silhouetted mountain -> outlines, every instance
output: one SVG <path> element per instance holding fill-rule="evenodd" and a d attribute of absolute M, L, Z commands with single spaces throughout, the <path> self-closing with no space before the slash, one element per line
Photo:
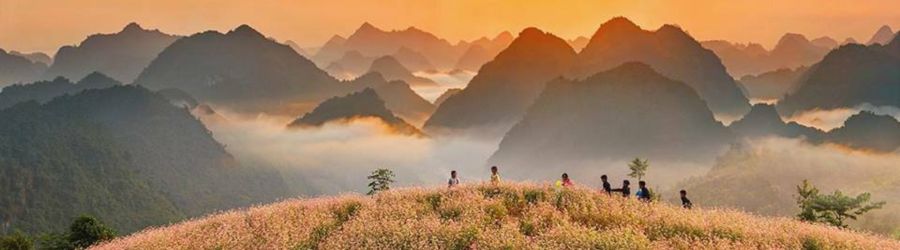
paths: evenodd
<path fill-rule="evenodd" d="M 759 44 L 754 43 L 742 44 L 737 44 L 722 40 L 714 40 L 701 42 L 702 46 L 714 52 L 720 58 L 722 63 L 726 68 L 729 74 L 735 77 L 738 77 L 750 74 L 755 74 L 766 71 L 769 67 L 765 61 L 769 52 Z"/>
<path fill-rule="evenodd" d="M 548 81 L 558 77 L 570 69 L 575 59 L 575 53 L 564 40 L 535 28 L 527 28 L 503 51 L 490 62 L 481 67 L 480 71 L 469 83 L 465 89 L 447 99 L 435 112 L 425 125 L 425 129 L 430 132 L 445 130 L 474 130 L 487 136 L 499 137 L 520 120 L 527 108 L 541 92 Z"/>
<path fill-rule="evenodd" d="M 794 122 L 786 123 L 781 119 L 774 106 L 769 104 L 756 104 L 751 109 L 751 111 L 742 118 L 730 124 L 729 127 L 734 133 L 740 136 L 751 137 L 778 136 L 792 138 L 804 138 L 810 142 L 817 143 L 823 139 L 824 135 L 823 131 L 798 124 Z"/>
<path fill-rule="evenodd" d="M 309 54 L 297 44 L 293 41 L 291 40 L 287 40 L 283 43 L 285 44 L 292 48 L 296 53 L 302 56 L 309 58 Z"/>
<path fill-rule="evenodd" d="M 169 88 L 157 91 L 157 93 L 167 100 L 172 104 L 178 107 L 185 107 L 189 109 L 193 109 L 201 103 L 188 93 L 176 88 Z"/>
<path fill-rule="evenodd" d="M 578 68 L 574 70 L 574 77 L 582 78 L 616 67 L 624 63 L 634 61 L 646 63 L 662 74 L 670 78 L 681 81 L 695 89 L 715 113 L 730 115 L 742 115 L 749 110 L 749 102 L 732 78 L 725 70 L 718 57 L 712 51 L 705 49 L 695 40 L 678 27 L 670 25 L 665 25 L 655 31 L 645 31 L 624 17 L 617 17 L 601 25 L 588 44 L 578 55 Z"/>
<path fill-rule="evenodd" d="M 589 38 L 582 36 L 580 36 L 573 40 L 568 40 L 567 42 L 576 52 L 580 52 L 584 47 L 586 47 L 590 40 Z"/>
<path fill-rule="evenodd" d="M 820 62 L 809 69 L 795 90 L 778 103 L 778 111 L 783 115 L 789 116 L 800 111 L 818 109 L 830 109 L 855 106 L 867 103 L 877 106 L 887 105 L 900 107 L 900 65 L 900 41 L 896 39 L 887 46 L 876 45 L 866 46 L 855 44 L 849 44 L 832 51 Z"/>
<path fill-rule="evenodd" d="M 844 126 L 829 131 L 827 135 L 830 141 L 855 148 L 866 149 L 884 152 L 891 152 L 900 148 L 900 123 L 894 117 L 887 115 L 877 115 L 871 112 L 863 111 L 852 116 L 844 122 Z"/>
<path fill-rule="evenodd" d="M 305 103 L 310 104 L 317 103 L 329 97 L 344 93 L 338 86 L 338 81 L 316 67 L 312 62 L 301 56 L 288 46 L 269 40 L 249 26 L 243 25 L 225 34 L 213 31 L 204 32 L 180 39 L 159 54 L 134 83 L 154 89 L 178 88 L 192 95 L 202 102 L 224 107 L 240 112 L 265 112 L 281 114 L 294 114 L 299 111 L 297 105 Z"/>
<path fill-rule="evenodd" d="M 22 56 L 8 53 L 4 50 L 0 49 L 0 86 L 5 86 L 11 84 L 32 81 L 40 77 L 43 72 L 47 69 L 47 65 L 37 62 L 33 62 Z"/>
<path fill-rule="evenodd" d="M 773 71 L 767 72 L 757 75 L 746 75 L 740 79 L 740 83 L 745 87 L 749 98 L 766 99 L 780 99 L 794 89 L 801 80 L 803 75 L 809 69 L 806 67 L 799 67 L 795 69 L 790 69 L 784 68 Z"/>
<path fill-rule="evenodd" d="M 372 62 L 368 72 L 379 72 L 386 80 L 391 81 L 398 80 L 403 81 L 412 86 L 437 86 L 437 83 L 429 79 L 415 76 L 398 61 L 390 56 L 382 56 Z"/>
<path fill-rule="evenodd" d="M 845 39 L 841 44 L 842 45 L 848 44 L 852 44 L 859 43 L 856 40 L 851 37 L 849 37 Z"/>
<path fill-rule="evenodd" d="M 326 67 L 334 61 L 338 59 L 343 56 L 346 52 L 343 47 L 344 43 L 346 42 L 346 38 L 336 35 L 328 40 L 318 51 L 311 59 L 320 67 Z"/>
<path fill-rule="evenodd" d="M 366 87 L 364 90 L 341 97 L 334 97 L 323 102 L 319 105 L 311 112 L 305 114 L 288 125 L 289 127 L 320 126 L 326 123 L 333 122 L 344 122 L 355 119 L 364 118 L 375 118 L 379 119 L 394 130 L 401 133 L 417 135 L 422 134 L 417 129 L 392 113 L 385 105 L 384 101 L 379 97 L 375 90 Z"/>
<path fill-rule="evenodd" d="M 365 73 L 371 65 L 375 58 L 371 57 L 367 57 L 357 51 L 348 51 L 339 59 L 331 63 L 326 69 L 329 74 L 340 79 L 351 79 L 360 76 Z"/>
<path fill-rule="evenodd" d="M 499 165 L 521 167 L 531 170 L 539 170 L 552 166 L 570 166 L 575 163 L 597 160 L 621 160 L 637 157 L 664 160 L 685 160 L 714 155 L 732 140 L 732 133 L 715 119 L 705 103 L 695 91 L 686 84 L 664 77 L 644 63 L 627 63 L 610 70 L 596 74 L 581 81 L 558 79 L 548 84 L 544 91 L 531 107 L 525 117 L 508 132 L 488 162 Z"/>
<path fill-rule="evenodd" d="M 832 38 L 827 36 L 823 36 L 812 40 L 809 42 L 815 46 L 830 50 L 838 47 L 839 45 L 837 41 Z"/>
<path fill-rule="evenodd" d="M 492 39 L 488 39 L 484 37 L 474 41 L 470 44 L 464 53 L 460 57 L 455 66 L 456 69 L 475 71 L 479 70 L 480 67 L 492 59 L 509 45 L 515 38 L 508 32 L 502 32 Z"/>
<path fill-rule="evenodd" d="M 101 34 L 91 35 L 77 46 L 62 46 L 55 55 L 54 61 L 45 74 L 47 78 L 53 78 L 57 76 L 61 76 L 71 79 L 79 79 L 92 72 L 98 71 L 130 84 L 160 52 L 180 37 L 169 35 L 156 30 L 145 30 L 135 23 L 130 23 L 122 31 L 112 34 Z"/>
<path fill-rule="evenodd" d="M 877 44 L 875 43 L 884 45 L 888 43 L 892 40 L 893 40 L 896 35 L 889 26 L 885 25 L 884 25 L 877 30 L 866 44 L 868 45 Z"/>
<path fill-rule="evenodd" d="M 395 59 L 399 61 L 402 65 L 408 69 L 413 72 L 432 70 L 436 69 L 431 63 L 425 56 L 418 52 L 411 49 L 402 46 L 399 50 L 392 55 Z"/>
<path fill-rule="evenodd" d="M 385 103 L 386 107 L 395 114 L 399 116 L 409 123 L 417 126 L 421 126 L 435 110 L 435 106 L 431 103 L 424 99 L 411 89 L 409 85 L 402 81 L 387 81 L 380 73 L 369 73 L 345 84 L 350 87 L 349 93 L 361 91 L 367 88 L 372 88 Z"/>
<path fill-rule="evenodd" d="M 816 46 L 801 34 L 786 33 L 779 41 L 770 53 L 767 65 L 777 68 L 794 68 L 802 66 L 809 66 L 821 60 L 832 48 L 827 48 Z"/>
<path fill-rule="evenodd" d="M 424 55 L 432 65 L 438 69 L 450 69 L 455 63 L 465 48 L 453 46 L 448 41 L 439 38 L 430 33 L 411 27 L 404 30 L 386 31 L 379 29 L 368 23 L 365 23 L 344 41 L 332 39 L 320 50 L 314 58 L 319 65 L 327 65 L 348 51 L 357 51 L 366 57 L 378 57 L 386 55 L 392 55 L 403 47 Z M 401 60 L 404 65 L 408 64 Z"/>
<path fill-rule="evenodd" d="M 28 102 L 0 111 L 0 138 L 24 138 L 27 142 L 19 140 L 0 140 L 4 142 L 15 142 L 14 147 L 5 146 L 6 150 L 0 150 L 2 161 L 14 164 L 0 164 L 5 176 L 16 177 L 16 181 L 5 181 L 1 188 L 13 188 L 3 193 L 14 195 L 3 204 L 16 207 L 9 216 L 14 226 L 21 226 L 35 230 L 58 229 L 74 216 L 83 213 L 97 214 L 125 234 L 146 226 L 162 224 L 215 211 L 274 200 L 287 194 L 282 179 L 275 172 L 260 168 L 244 168 L 212 137 L 210 132 L 184 108 L 175 107 L 161 96 L 138 86 L 117 86 L 112 88 L 87 90 L 75 95 L 63 95 L 44 104 Z M 27 150 L 28 155 L 16 153 L 10 149 Z"/>
<path fill-rule="evenodd" d="M 20 56 L 25 58 L 35 63 L 41 63 L 47 65 L 53 64 L 52 63 L 52 58 L 46 54 L 44 53 L 38 52 L 28 53 L 24 53 L 16 51 L 12 50 L 14 51 L 9 51 L 9 54 Z"/>
<path fill-rule="evenodd" d="M 460 88 L 451 88 L 449 89 L 448 89 L 437 98 L 435 99 L 434 103 L 435 107 L 439 106 L 450 97 L 458 93 L 463 90 Z"/>
<path fill-rule="evenodd" d="M 67 79 L 62 77 L 58 77 L 51 81 L 42 81 L 26 84 L 16 84 L 5 87 L 0 92 L 0 109 L 10 107 L 18 103 L 29 101 L 35 101 L 39 103 L 46 102 L 56 97 L 67 94 L 75 94 L 88 89 L 101 89 L 121 85 L 121 83 L 98 72 L 95 72 L 90 74 L 76 83 L 73 83 Z"/>

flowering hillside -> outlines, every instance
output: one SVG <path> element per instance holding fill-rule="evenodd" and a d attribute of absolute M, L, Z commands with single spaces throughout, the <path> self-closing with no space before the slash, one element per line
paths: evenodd
<path fill-rule="evenodd" d="M 719 249 L 725 248 L 768 249 L 900 249 L 900 242 L 872 235 L 796 221 L 789 218 L 766 218 L 739 212 L 701 209 L 688 210 L 667 204 L 646 204 L 636 200 L 607 195 L 585 188 L 574 188 L 558 191 L 546 185 L 511 183 L 498 186 L 486 184 L 463 185 L 457 188 L 409 188 L 392 190 L 369 197 L 350 195 L 328 198 L 290 200 L 243 210 L 229 211 L 165 227 L 150 229 L 100 245 L 94 249 L 411 249 Z"/>

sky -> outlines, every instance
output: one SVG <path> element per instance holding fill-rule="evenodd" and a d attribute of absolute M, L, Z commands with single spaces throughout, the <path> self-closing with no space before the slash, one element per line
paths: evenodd
<path fill-rule="evenodd" d="M 604 21 L 617 16 L 625 16 L 646 29 L 655 29 L 664 24 L 677 24 L 699 40 L 722 39 L 738 42 L 758 42 L 770 49 L 785 32 L 801 33 L 811 38 L 827 35 L 841 41 L 850 36 L 864 43 L 881 25 L 889 25 L 896 31 L 900 26 L 900 0 L 856 0 L 852 1 L 802 0 L 782 1 L 714 0 L 674 1 L 652 0 L 593 0 L 551 1 L 529 0 L 330 0 L 320 1 L 296 0 L 255 0 L 249 1 L 203 0 L 0 0 L 0 48 L 25 52 L 39 51 L 52 54 L 62 45 L 75 45 L 89 34 L 118 32 L 129 22 L 137 22 L 144 27 L 174 34 L 187 35 L 206 30 L 226 31 L 247 23 L 264 34 L 280 40 L 292 40 L 304 47 L 317 47 L 336 34 L 347 36 L 364 22 L 389 30 L 414 26 L 454 42 L 495 35 L 503 31 L 517 32 L 526 27 L 537 27 L 565 38 L 591 35 Z"/>

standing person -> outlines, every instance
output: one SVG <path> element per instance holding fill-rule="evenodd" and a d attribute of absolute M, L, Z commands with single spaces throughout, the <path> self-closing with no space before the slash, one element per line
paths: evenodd
<path fill-rule="evenodd" d="M 644 181 L 639 181 L 639 190 L 637 193 L 637 198 L 642 201 L 649 202 L 651 201 L 651 194 L 649 190 L 646 186 L 646 182 Z"/>
<path fill-rule="evenodd" d="M 459 185 L 459 180 L 457 177 L 457 172 L 454 170 L 452 170 L 451 173 L 451 177 L 448 182 L 448 188 L 452 188 L 455 186 Z"/>
<path fill-rule="evenodd" d="M 621 188 L 610 190 L 613 192 L 621 192 L 623 196 L 623 197 L 628 198 L 630 195 L 630 183 L 628 180 L 624 180 Z"/>
<path fill-rule="evenodd" d="M 495 185 L 499 184 L 500 180 L 500 176 L 498 172 L 498 167 L 496 166 L 492 166 L 491 169 L 491 173 L 490 182 Z"/>
<path fill-rule="evenodd" d="M 693 205 L 692 204 L 691 200 L 687 198 L 687 194 L 686 190 L 680 190 L 680 194 L 683 208 L 687 209 L 691 209 Z"/>
<path fill-rule="evenodd" d="M 612 191 L 611 185 L 608 181 L 607 175 L 602 175 L 601 178 L 603 191 L 610 195 Z"/>
<path fill-rule="evenodd" d="M 573 186 L 573 184 L 569 177 L 567 173 L 563 173 L 561 177 L 561 180 L 557 181 L 556 185 L 558 186 L 556 187 L 566 187 Z"/>

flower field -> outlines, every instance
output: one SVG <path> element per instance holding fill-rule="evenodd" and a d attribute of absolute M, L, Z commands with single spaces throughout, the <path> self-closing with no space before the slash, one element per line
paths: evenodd
<path fill-rule="evenodd" d="M 690 210 L 664 203 L 647 204 L 636 200 L 607 195 L 587 188 L 554 189 L 547 185 L 524 183 L 508 183 L 497 186 L 486 184 L 468 184 L 453 189 L 441 188 L 409 188 L 397 189 L 371 196 L 347 195 L 331 198 L 295 199 L 247 209 L 224 212 L 164 227 L 149 229 L 96 246 L 92 249 L 900 249 L 900 242 L 874 235 L 801 222 L 788 218 L 761 217 L 734 211 L 697 208 Z"/>

